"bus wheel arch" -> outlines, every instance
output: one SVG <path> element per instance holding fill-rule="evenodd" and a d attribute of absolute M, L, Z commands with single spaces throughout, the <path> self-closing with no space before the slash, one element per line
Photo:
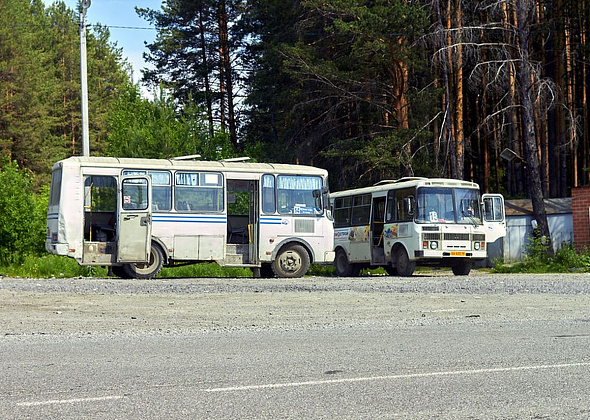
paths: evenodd
<path fill-rule="evenodd" d="M 311 254 L 306 246 L 300 242 L 292 241 L 281 246 L 275 256 L 271 265 L 273 271 L 277 277 L 290 278 L 294 278 L 301 277 L 306 274 L 312 260 Z"/>
<path fill-rule="evenodd" d="M 411 261 L 408 253 L 405 247 L 402 244 L 398 243 L 392 248 L 391 259 L 392 257 L 392 262 L 395 266 L 395 270 L 398 276 L 408 277 L 412 276 L 414 271 L 416 267 L 416 261 Z"/>
<path fill-rule="evenodd" d="M 153 237 L 152 238 L 152 247 L 155 245 L 160 247 L 160 252 L 161 250 L 164 259 L 163 260 L 163 266 L 165 266 L 169 265 L 170 261 L 170 255 L 167 247 L 159 238 Z"/>
<path fill-rule="evenodd" d="M 138 264 L 134 263 L 126 264 L 123 267 L 124 273 L 131 278 L 140 279 L 152 279 L 160 272 L 164 264 L 165 257 L 165 253 L 160 245 L 155 242 L 152 242 L 150 250 L 150 255 L 149 262 L 145 264 Z"/>

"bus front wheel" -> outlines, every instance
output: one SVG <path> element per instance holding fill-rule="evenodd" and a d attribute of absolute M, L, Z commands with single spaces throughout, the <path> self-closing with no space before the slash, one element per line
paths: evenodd
<path fill-rule="evenodd" d="M 291 245 L 284 248 L 278 253 L 276 258 L 272 263 L 272 270 L 278 277 L 289 278 L 296 278 L 305 275 L 310 265 L 310 259 L 306 250 L 300 245 Z"/>
<path fill-rule="evenodd" d="M 156 245 L 152 245 L 150 252 L 149 261 L 146 263 L 137 263 L 125 264 L 123 267 L 124 272 L 131 278 L 140 279 L 149 279 L 153 278 L 161 271 L 164 261 L 163 251 Z"/>
<path fill-rule="evenodd" d="M 467 260 L 461 260 L 453 265 L 452 267 L 452 271 L 454 275 L 459 276 L 467 275 L 470 273 L 471 267 L 472 266 L 471 261 Z"/>
<path fill-rule="evenodd" d="M 410 261 L 409 257 L 404 247 L 399 247 L 396 253 L 396 265 L 397 275 L 407 277 L 412 276 L 416 266 L 416 262 Z"/>
<path fill-rule="evenodd" d="M 360 266 L 357 264 L 350 264 L 347 256 L 345 251 L 341 248 L 339 248 L 336 253 L 334 264 L 336 275 L 340 277 L 355 277 L 359 275 L 360 271 Z"/>

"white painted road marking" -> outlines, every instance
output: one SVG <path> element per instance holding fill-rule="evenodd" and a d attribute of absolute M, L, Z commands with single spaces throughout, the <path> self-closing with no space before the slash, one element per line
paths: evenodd
<path fill-rule="evenodd" d="M 125 396 L 105 396 L 103 397 L 77 398 L 73 399 L 53 400 L 39 401 L 25 402 L 17 403 L 17 406 L 41 406 L 45 405 L 66 404 L 76 403 L 83 402 L 89 402 L 111 400 L 121 399 Z"/>
<path fill-rule="evenodd" d="M 453 371 L 433 372 L 393 375 L 336 379 L 285 383 L 240 386 L 206 389 L 205 392 L 227 392 L 251 390 L 275 388 L 283 388 L 320 385 L 350 383 L 401 379 L 422 378 L 440 376 L 467 375 L 493 373 L 509 372 L 533 370 L 555 369 L 590 366 L 590 362 L 582 362 L 580 363 L 524 366 L 511 367 Z"/>

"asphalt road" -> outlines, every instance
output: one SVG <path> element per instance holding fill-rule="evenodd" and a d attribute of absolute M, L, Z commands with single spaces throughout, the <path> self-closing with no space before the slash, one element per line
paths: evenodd
<path fill-rule="evenodd" d="M 394 277 L 274 279 L 185 279 L 146 281 L 128 281 L 108 279 L 0 279 L 0 418 L 5 419 L 233 419 L 242 418 L 255 419 L 586 419 L 590 417 L 590 276 L 586 274 L 509 276 L 473 274 L 463 278 L 436 273 L 407 279 Z"/>

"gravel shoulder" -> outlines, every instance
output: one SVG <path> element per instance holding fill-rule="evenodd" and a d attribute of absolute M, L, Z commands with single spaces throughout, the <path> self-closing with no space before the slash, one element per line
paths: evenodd
<path fill-rule="evenodd" d="M 0 278 L 0 335 L 6 336 L 55 335 L 106 335 L 195 333 L 249 329 L 319 329 L 355 325 L 403 327 L 410 325 L 486 322 L 517 322 L 523 320 L 548 320 L 571 319 L 590 322 L 590 274 L 501 275 L 472 272 L 471 276 L 461 277 L 436 273 L 405 278 L 384 276 L 349 278 L 306 277 L 299 279 L 186 279 L 122 280 L 109 278 L 51 279 L 28 279 Z"/>

